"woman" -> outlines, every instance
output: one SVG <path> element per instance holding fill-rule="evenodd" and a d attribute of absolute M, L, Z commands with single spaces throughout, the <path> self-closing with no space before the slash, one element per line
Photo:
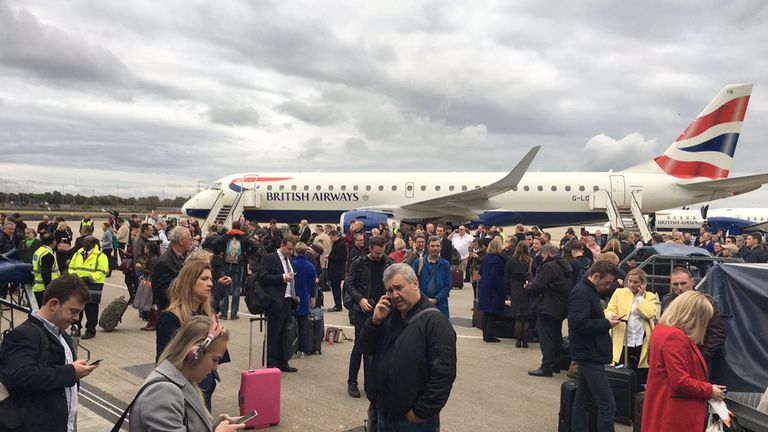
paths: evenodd
<path fill-rule="evenodd" d="M 109 222 L 102 222 L 102 236 L 100 242 L 102 252 L 107 256 L 109 264 L 109 271 L 107 277 L 111 277 L 111 271 L 115 268 L 114 247 L 116 240 L 115 233 L 112 227 Z"/>
<path fill-rule="evenodd" d="M 621 246 L 619 240 L 615 238 L 609 239 L 606 245 L 602 250 L 601 253 L 612 252 L 614 253 L 621 258 L 622 257 Z"/>
<path fill-rule="evenodd" d="M 714 247 L 714 255 L 717 257 L 722 257 L 723 255 L 723 248 L 722 244 L 718 241 L 713 241 Z"/>
<path fill-rule="evenodd" d="M 480 239 L 474 239 L 468 250 L 469 250 L 469 255 L 467 267 L 467 277 L 469 277 L 472 285 L 474 298 L 478 298 L 478 282 L 480 278 L 480 271 L 483 258 L 487 252 Z"/>
<path fill-rule="evenodd" d="M 42 244 L 40 240 L 37 238 L 37 234 L 34 228 L 27 227 L 24 231 L 25 238 L 19 244 L 19 257 L 22 262 L 28 263 L 32 263 L 33 255 Z"/>
<path fill-rule="evenodd" d="M 527 336 L 530 330 L 530 293 L 524 289 L 526 283 L 530 278 L 530 270 L 532 261 L 528 253 L 528 243 L 524 240 L 518 243 L 511 258 L 506 265 L 506 279 L 510 294 L 511 311 L 515 321 L 514 333 L 517 340 L 516 347 L 528 348 L 528 343 Z"/>
<path fill-rule="evenodd" d="M 294 253 L 295 257 L 292 265 L 295 273 L 294 277 L 296 294 L 299 298 L 299 306 L 292 314 L 296 318 L 297 324 L 299 357 L 303 357 L 308 353 L 312 351 L 310 335 L 308 325 L 308 316 L 310 312 L 310 308 L 314 307 L 317 291 L 316 280 L 317 276 L 315 266 L 308 261 L 305 255 L 308 249 L 307 245 L 300 242 L 296 244 Z"/>
<path fill-rule="evenodd" d="M 156 326 L 156 359 L 158 359 L 167 346 L 178 329 L 193 317 L 201 315 L 215 319 L 215 314 L 212 307 L 211 295 L 213 283 L 210 264 L 207 260 L 199 258 L 187 260 L 175 280 L 171 283 L 168 294 L 169 300 L 169 307 L 160 313 Z M 217 377 L 214 371 L 200 383 L 206 406 L 210 409 L 212 395 L 215 389 Z M 221 362 L 228 362 L 230 357 L 226 354 Z"/>
<path fill-rule="evenodd" d="M 334 302 L 334 306 L 328 309 L 328 312 L 338 312 L 342 311 L 342 290 L 341 283 L 345 276 L 346 248 L 344 240 L 339 237 L 339 232 L 334 230 L 329 233 L 332 243 L 331 251 L 328 257 L 328 268 L 327 272 L 329 282 L 331 286 Z"/>
<path fill-rule="evenodd" d="M 612 329 L 613 353 L 613 364 L 623 364 L 628 368 L 636 371 L 638 386 L 646 383 L 648 372 L 648 352 L 650 337 L 655 326 L 655 321 L 659 308 L 659 300 L 656 294 L 647 291 L 646 273 L 638 268 L 629 272 L 627 278 L 627 288 L 620 288 L 615 291 L 611 298 L 605 311 L 606 318 L 614 315 L 622 318 L 622 322 Z M 628 360 L 624 358 L 625 347 L 628 356 Z"/>
<path fill-rule="evenodd" d="M 130 408 L 130 419 L 129 428 L 131 432 L 172 431 L 204 431 L 227 432 L 244 429 L 246 424 L 233 424 L 229 416 L 223 415 L 219 417 L 217 423 L 213 426 L 210 412 L 204 405 L 204 401 L 197 383 L 205 377 L 215 372 L 226 351 L 230 333 L 211 318 L 204 315 L 189 319 L 170 342 L 160 357 L 160 363 L 147 378 Z"/>
<path fill-rule="evenodd" d="M 483 340 L 490 343 L 500 342 L 500 339 L 496 338 L 494 332 L 495 323 L 498 316 L 504 314 L 505 290 L 505 263 L 501 255 L 503 244 L 500 237 L 496 237 L 490 242 L 488 246 L 480 267 L 480 279 L 478 285 L 478 306 L 484 313 Z"/>
<path fill-rule="evenodd" d="M 708 368 L 696 344 L 702 344 L 707 325 L 713 314 L 713 307 L 704 294 L 694 291 L 688 291 L 676 298 L 665 311 L 651 336 L 650 345 L 650 366 L 642 418 L 642 432 L 669 431 L 704 431 L 707 399 L 723 400 L 725 386 L 710 384 L 707 380 Z"/>
<path fill-rule="evenodd" d="M 143 255 L 135 262 L 134 271 L 137 279 L 136 284 L 136 290 L 133 295 L 138 289 L 138 285 L 143 281 L 148 284 L 151 290 L 151 276 L 155 266 L 160 256 L 160 246 L 158 242 L 147 242 L 144 246 Z M 140 310 L 139 315 L 142 317 L 147 317 L 147 324 L 143 327 L 139 329 L 142 331 L 156 331 L 157 315 L 157 310 L 152 310 L 157 307 L 153 305 L 150 297 L 149 307 L 145 310 Z M 156 317 L 152 319 L 149 319 L 150 314 Z"/>
<path fill-rule="evenodd" d="M 597 259 L 597 257 L 599 257 L 602 252 L 600 247 L 596 240 L 594 236 L 589 236 L 587 239 L 586 246 L 592 254 L 592 257 L 593 261 Z"/>
<path fill-rule="evenodd" d="M 73 238 L 71 229 L 67 225 L 63 220 L 58 225 L 56 231 L 53 233 L 56 240 L 57 248 L 56 255 L 57 263 L 62 274 L 66 272 L 68 268 L 69 254 Z"/>
<path fill-rule="evenodd" d="M 407 252 L 405 242 L 400 238 L 396 238 L 394 241 L 394 252 L 389 254 L 389 258 L 393 260 L 396 263 L 402 263 L 407 255 Z"/>

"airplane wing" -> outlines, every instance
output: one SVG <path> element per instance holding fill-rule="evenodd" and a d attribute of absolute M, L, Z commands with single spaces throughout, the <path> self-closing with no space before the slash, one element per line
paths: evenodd
<path fill-rule="evenodd" d="M 679 182 L 677 185 L 683 188 L 695 191 L 713 192 L 741 194 L 755 190 L 759 188 L 764 184 L 768 183 L 768 173 L 759 174 L 739 177 L 697 182 Z"/>

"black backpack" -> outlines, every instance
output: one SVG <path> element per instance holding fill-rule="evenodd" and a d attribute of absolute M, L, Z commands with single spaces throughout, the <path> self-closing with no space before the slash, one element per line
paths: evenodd
<path fill-rule="evenodd" d="M 252 273 L 246 280 L 245 286 L 246 290 L 245 299 L 245 303 L 250 313 L 256 315 L 265 313 L 271 302 L 271 296 L 263 288 L 259 281 L 258 273 Z"/>

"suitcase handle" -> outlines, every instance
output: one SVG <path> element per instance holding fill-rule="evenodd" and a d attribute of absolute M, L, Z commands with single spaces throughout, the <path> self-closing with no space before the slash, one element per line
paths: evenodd
<path fill-rule="evenodd" d="M 262 360 L 262 364 L 263 368 L 267 368 L 267 345 L 268 326 L 268 322 L 267 317 L 261 316 L 259 317 L 253 317 L 249 319 L 249 352 L 248 369 L 250 372 L 254 371 L 252 360 L 253 354 L 253 324 L 256 320 L 260 322 L 260 332 L 264 333 L 263 345 Z M 266 331 L 264 327 L 267 327 Z"/>

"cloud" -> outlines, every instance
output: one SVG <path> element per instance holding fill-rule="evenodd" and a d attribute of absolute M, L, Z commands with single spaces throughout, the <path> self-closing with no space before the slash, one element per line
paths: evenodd
<path fill-rule="evenodd" d="M 660 153 L 656 139 L 645 139 L 640 133 L 631 133 L 618 140 L 604 134 L 596 135 L 589 140 L 581 152 L 581 159 L 584 169 L 590 171 L 620 170 L 652 158 Z"/>
<path fill-rule="evenodd" d="M 363 151 L 369 150 L 368 149 L 366 142 L 363 138 L 355 137 L 349 137 L 343 142 L 342 149 L 344 152 Z"/>
<path fill-rule="evenodd" d="M 259 113 L 252 107 L 211 107 L 207 113 L 210 120 L 215 123 L 232 126 L 254 126 L 259 124 Z"/>
<path fill-rule="evenodd" d="M 301 101 L 293 100 L 289 100 L 278 105 L 274 108 L 280 112 L 291 116 L 308 123 L 320 126 L 326 126 L 338 123 L 344 120 L 344 116 L 341 111 L 329 104 L 309 104 Z"/>

